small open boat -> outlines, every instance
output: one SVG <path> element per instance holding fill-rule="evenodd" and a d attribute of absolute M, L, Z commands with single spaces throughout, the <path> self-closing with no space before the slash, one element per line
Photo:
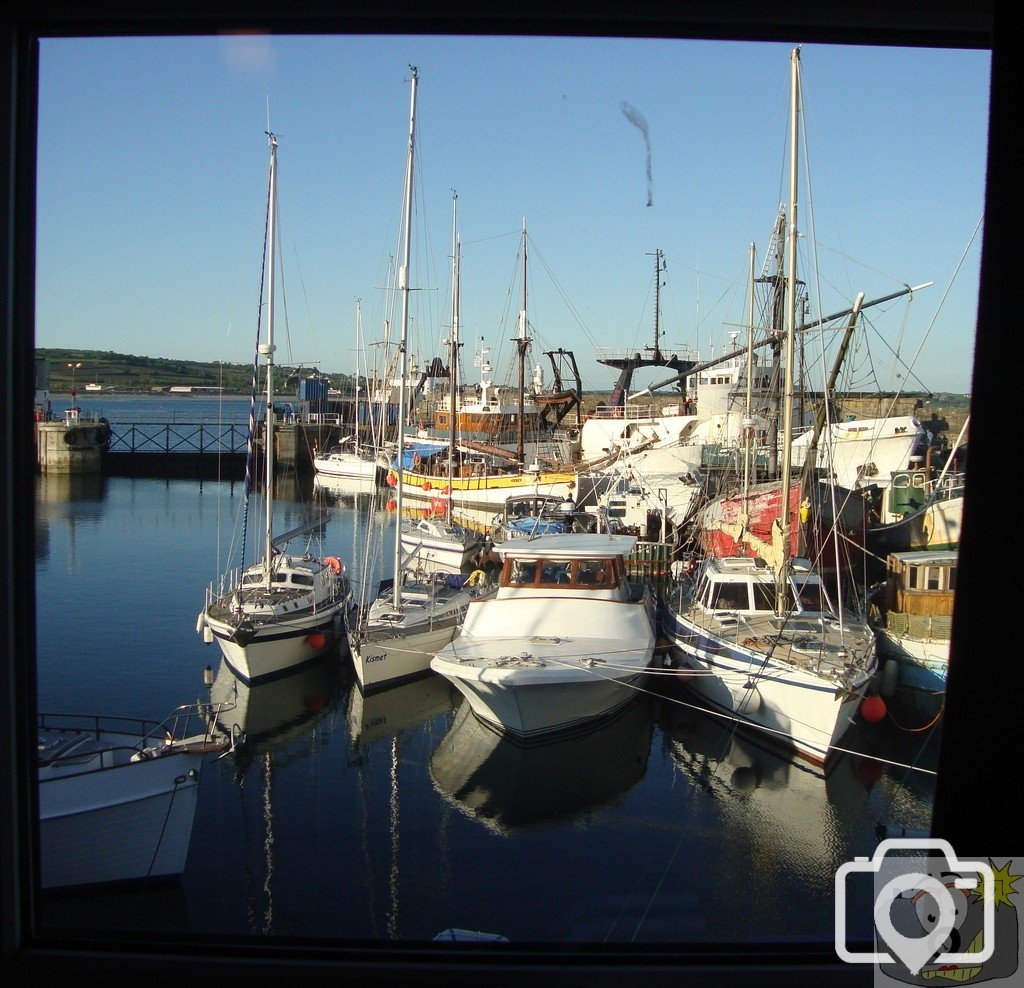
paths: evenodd
<path fill-rule="evenodd" d="M 45 889 L 176 879 L 183 872 L 188 852 L 203 761 L 208 754 L 225 752 L 232 742 L 216 730 L 217 719 L 225 706 L 181 706 L 160 723 L 129 718 L 43 713 L 37 723 L 41 886 Z"/>

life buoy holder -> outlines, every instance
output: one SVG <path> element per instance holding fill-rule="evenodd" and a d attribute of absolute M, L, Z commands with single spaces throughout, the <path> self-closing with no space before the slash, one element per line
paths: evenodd
<path fill-rule="evenodd" d="M 335 575 L 339 575 L 341 573 L 343 566 L 340 560 L 336 557 L 325 557 L 323 560 L 324 565 L 330 568 Z"/>

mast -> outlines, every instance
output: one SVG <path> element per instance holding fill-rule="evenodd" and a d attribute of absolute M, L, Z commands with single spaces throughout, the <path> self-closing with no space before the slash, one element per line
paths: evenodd
<path fill-rule="evenodd" d="M 265 498 L 265 524 L 264 567 L 268 589 L 271 585 L 273 550 L 273 491 L 274 457 L 273 357 L 275 351 L 274 338 L 276 202 L 277 193 L 276 176 L 277 158 L 277 137 L 269 132 L 270 166 L 267 227 L 267 342 L 259 346 L 259 352 L 266 359 Z"/>
<path fill-rule="evenodd" d="M 518 384 L 518 437 L 517 452 L 521 470 L 525 467 L 525 424 L 524 420 L 525 410 L 525 360 L 529 342 L 527 335 L 527 253 L 526 224 L 524 218 L 522 232 L 522 305 L 519 315 L 519 330 L 517 340 L 519 365 Z"/>
<path fill-rule="evenodd" d="M 754 347 L 753 343 L 755 308 L 754 290 L 755 284 L 756 244 L 751 243 L 749 250 L 749 268 L 748 329 L 746 371 L 746 383 L 744 433 L 745 437 L 744 452 L 744 470 L 743 495 L 744 513 L 748 510 L 751 465 L 753 422 L 752 414 L 753 360 Z"/>
<path fill-rule="evenodd" d="M 460 243 L 457 230 L 457 195 L 453 190 L 453 278 L 452 323 L 450 337 L 449 377 L 450 391 L 449 399 L 450 411 L 450 437 L 448 455 L 448 496 L 446 510 L 446 520 L 451 524 L 452 512 L 454 465 L 454 449 L 456 441 L 457 396 L 458 382 L 457 368 L 458 362 L 460 307 Z"/>
<path fill-rule="evenodd" d="M 402 297 L 401 330 L 399 348 L 400 362 L 400 374 L 397 431 L 398 442 L 397 477 L 396 491 L 393 602 L 396 610 L 401 610 L 401 537 L 404 440 L 406 405 L 407 366 L 408 361 L 407 344 L 409 313 L 409 281 L 415 126 L 415 115 L 418 68 L 411 66 L 410 118 L 407 151 L 407 168 L 405 182 L 403 259 L 399 271 L 399 289 Z"/>
<path fill-rule="evenodd" d="M 360 372 L 360 355 L 362 347 L 361 336 L 361 318 L 360 299 L 356 298 L 356 316 L 355 339 L 356 344 L 354 416 L 354 428 L 355 436 L 354 447 L 357 458 L 361 452 L 359 406 Z"/>
<path fill-rule="evenodd" d="M 654 326 L 653 354 L 656 360 L 661 360 L 660 341 L 660 300 L 661 272 L 663 268 L 663 253 L 660 249 L 656 249 L 653 255 L 655 259 L 655 273 Z"/>
<path fill-rule="evenodd" d="M 798 185 L 799 160 L 798 153 L 800 94 L 800 47 L 791 53 L 790 139 L 789 231 L 786 244 L 787 266 L 786 306 L 785 371 L 783 418 L 783 455 L 782 460 L 780 522 L 782 542 L 781 548 L 782 560 L 778 577 L 776 601 L 777 612 L 781 614 L 786 609 L 787 601 L 786 587 L 791 566 L 790 537 L 791 522 L 789 504 L 791 484 L 794 368 L 797 287 L 796 268 Z"/>

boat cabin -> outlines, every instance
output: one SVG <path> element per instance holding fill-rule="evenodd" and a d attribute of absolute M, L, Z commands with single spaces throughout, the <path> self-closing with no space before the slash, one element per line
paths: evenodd
<path fill-rule="evenodd" d="M 606 590 L 629 595 L 626 567 L 626 560 L 636 541 L 635 537 L 579 534 L 555 535 L 533 539 L 516 539 L 496 547 L 503 560 L 498 593 L 545 590 L 593 592 Z"/>
<path fill-rule="evenodd" d="M 759 557 L 725 557 L 707 559 L 692 595 L 692 602 L 708 611 L 752 614 L 774 612 L 776 608 L 776 579 L 774 571 Z M 787 610 L 805 614 L 833 614 L 834 610 L 825 587 L 807 559 L 793 558 L 789 583 Z"/>
<path fill-rule="evenodd" d="M 931 551 L 923 550 L 892 553 L 887 558 L 886 608 L 889 613 L 917 615 L 952 616 L 957 577 L 957 562 L 958 554 L 956 550 Z"/>

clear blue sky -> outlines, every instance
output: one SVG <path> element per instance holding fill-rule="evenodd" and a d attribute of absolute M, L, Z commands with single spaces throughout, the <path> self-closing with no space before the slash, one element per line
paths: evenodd
<path fill-rule="evenodd" d="M 266 121 L 279 136 L 280 209 L 285 302 L 278 319 L 279 362 L 316 362 L 325 371 L 353 370 L 356 298 L 361 298 L 364 337 L 378 340 L 384 318 L 388 256 L 397 254 L 409 102 L 408 65 L 419 67 L 418 158 L 412 277 L 415 356 L 439 353 L 450 307 L 451 190 L 458 192 L 462 260 L 463 364 L 472 376 L 474 340 L 485 336 L 497 367 L 509 358 L 519 291 L 514 285 L 519 232 L 525 219 L 530 240 L 529 313 L 538 347 L 573 349 L 588 388 L 609 388 L 614 375 L 594 361 L 595 346 L 643 347 L 653 334 L 653 250 L 661 249 L 667 261 L 662 298 L 663 344 L 719 353 L 744 313 L 749 243 L 756 242 L 761 260 L 778 207 L 787 197 L 785 146 L 790 44 L 658 40 L 236 37 L 230 38 L 46 39 L 41 48 L 38 196 L 37 343 L 173 358 L 249 362 L 254 341 L 267 166 Z M 808 159 L 800 216 L 813 311 L 842 309 L 859 290 L 874 298 L 906 284 L 936 282 L 913 301 L 875 309 L 851 364 L 850 386 L 969 391 L 981 239 L 967 249 L 983 211 L 989 53 L 808 45 L 802 52 Z M 650 143 L 650 207 L 644 134 L 623 112 L 624 101 L 644 116 Z M 812 239 L 817 245 L 817 275 L 810 269 Z"/>

